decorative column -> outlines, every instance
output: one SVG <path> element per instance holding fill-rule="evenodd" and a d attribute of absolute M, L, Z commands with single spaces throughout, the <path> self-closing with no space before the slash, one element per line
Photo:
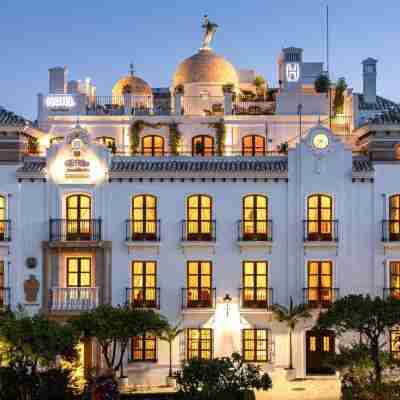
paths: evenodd
<path fill-rule="evenodd" d="M 174 97 L 174 101 L 175 115 L 177 116 L 181 116 L 182 114 L 182 106 L 183 94 L 184 93 L 176 91 Z"/>
<path fill-rule="evenodd" d="M 233 113 L 233 93 L 230 91 L 225 91 L 224 94 L 224 115 L 232 115 Z"/>

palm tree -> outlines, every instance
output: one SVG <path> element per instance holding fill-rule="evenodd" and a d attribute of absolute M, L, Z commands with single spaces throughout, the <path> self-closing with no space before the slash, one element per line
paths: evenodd
<path fill-rule="evenodd" d="M 290 302 L 289 309 L 281 305 L 273 305 L 272 310 L 276 318 L 280 322 L 284 322 L 288 326 L 289 330 L 289 369 L 293 369 L 292 352 L 292 335 L 297 325 L 302 319 L 306 319 L 311 317 L 311 315 L 306 304 L 302 304 L 294 306 L 292 297 L 290 297 Z"/>
<path fill-rule="evenodd" d="M 172 377 L 173 376 L 172 371 L 172 345 L 174 341 L 183 330 L 184 329 L 180 329 L 180 321 L 175 325 L 173 326 L 169 325 L 161 332 L 160 336 L 160 340 L 167 342 L 168 342 L 169 346 L 169 372 L 168 377 Z"/>

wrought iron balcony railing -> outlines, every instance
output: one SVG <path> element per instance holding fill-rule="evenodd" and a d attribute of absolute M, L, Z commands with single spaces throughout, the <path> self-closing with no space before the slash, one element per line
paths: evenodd
<path fill-rule="evenodd" d="M 399 242 L 400 240 L 400 220 L 382 220 L 382 241 L 385 242 Z"/>
<path fill-rule="evenodd" d="M 311 220 L 303 220 L 303 232 L 304 236 L 303 238 L 305 242 L 312 242 L 316 241 L 329 242 L 337 242 L 339 238 L 338 235 L 338 220 Z"/>
<path fill-rule="evenodd" d="M 338 299 L 339 295 L 339 288 L 317 287 L 309 287 L 303 289 L 303 294 L 304 304 L 308 304 L 312 308 L 328 308 L 334 301 Z"/>
<path fill-rule="evenodd" d="M 273 304 L 273 289 L 271 288 L 243 287 L 239 289 L 240 307 L 242 309 L 264 309 L 268 310 Z"/>
<path fill-rule="evenodd" d="M 49 308 L 52 310 L 67 310 L 74 311 L 89 310 L 95 308 L 99 305 L 99 294 L 100 290 L 99 287 L 53 287 L 50 291 L 50 301 Z"/>
<path fill-rule="evenodd" d="M 181 288 L 181 309 L 214 309 L 216 304 L 216 288 Z"/>
<path fill-rule="evenodd" d="M 273 224 L 272 220 L 266 220 L 248 221 L 238 220 L 236 224 L 237 228 L 237 241 L 265 241 L 269 242 L 273 240 Z"/>
<path fill-rule="evenodd" d="M 11 221 L 9 220 L 0 220 L 0 241 L 2 242 L 11 241 Z"/>
<path fill-rule="evenodd" d="M 130 219 L 125 221 L 125 240 L 131 242 L 138 241 L 142 241 L 157 242 L 161 240 L 161 224 L 160 220 L 132 220 Z"/>
<path fill-rule="evenodd" d="M 130 288 L 126 288 L 125 293 L 125 300 L 126 304 L 130 305 L 136 308 L 160 309 L 160 288 L 154 287 L 132 287 Z"/>
<path fill-rule="evenodd" d="M 180 224 L 181 226 L 181 241 L 199 241 L 216 242 L 216 220 L 182 220 Z"/>
<path fill-rule="evenodd" d="M 74 220 L 70 219 L 50 219 L 50 228 L 49 241 L 98 241 L 102 240 L 102 219 L 96 219 Z"/>
<path fill-rule="evenodd" d="M 0 309 L 4 309 L 10 306 L 11 298 L 11 291 L 10 287 L 0 287 Z"/>

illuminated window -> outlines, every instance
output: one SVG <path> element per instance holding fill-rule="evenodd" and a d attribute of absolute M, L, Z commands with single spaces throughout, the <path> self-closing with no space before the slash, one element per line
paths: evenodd
<path fill-rule="evenodd" d="M 200 135 L 192 138 L 192 155 L 195 156 L 213 156 L 214 154 L 214 138 L 210 136 L 204 135 Z"/>
<path fill-rule="evenodd" d="M 67 230 L 67 240 L 77 240 L 88 239 L 90 238 L 91 224 L 91 198 L 87 195 L 79 194 L 77 195 L 71 195 L 67 197 L 66 202 Z"/>
<path fill-rule="evenodd" d="M 212 329 L 187 329 L 187 359 L 199 358 L 200 359 L 208 360 L 212 359 L 213 353 L 213 334 Z"/>
<path fill-rule="evenodd" d="M 329 261 L 312 261 L 308 263 L 308 301 L 311 306 L 316 306 L 320 305 L 324 306 L 329 305 L 332 301 L 332 263 Z"/>
<path fill-rule="evenodd" d="M 145 333 L 145 335 L 133 337 L 131 341 L 131 361 L 144 361 L 153 362 L 157 361 L 157 340 L 156 336 L 149 333 Z"/>
<path fill-rule="evenodd" d="M 91 287 L 91 257 L 67 257 L 67 287 Z"/>
<path fill-rule="evenodd" d="M 243 218 L 243 240 L 268 240 L 268 200 L 266 196 L 258 195 L 248 195 L 243 198 L 243 208 L 242 212 Z"/>
<path fill-rule="evenodd" d="M 188 307 L 212 307 L 212 264 L 208 261 L 189 261 L 187 264 L 187 303 Z"/>
<path fill-rule="evenodd" d="M 391 296 L 400 299 L 400 262 L 390 262 L 390 288 Z"/>
<path fill-rule="evenodd" d="M 147 156 L 164 156 L 164 138 L 160 136 L 156 135 L 147 135 L 149 136 L 144 136 L 142 139 L 142 155 Z"/>
<path fill-rule="evenodd" d="M 134 261 L 132 264 L 132 283 L 131 302 L 136 307 L 143 307 L 156 308 L 156 295 L 157 265 L 155 261 Z"/>
<path fill-rule="evenodd" d="M 310 336 L 309 339 L 309 351 L 312 352 L 316 352 L 317 348 L 317 344 L 316 337 L 314 336 Z"/>
<path fill-rule="evenodd" d="M 307 205 L 307 210 L 308 214 L 307 219 L 307 240 L 312 241 L 328 241 L 332 240 L 332 218 L 333 214 L 332 209 L 332 200 L 330 196 L 319 194 L 308 196 Z"/>
<path fill-rule="evenodd" d="M 63 144 L 64 142 L 64 137 L 60 136 L 56 137 L 54 137 L 50 139 L 50 146 L 54 145 L 55 144 Z"/>
<path fill-rule="evenodd" d="M 390 225 L 389 234 L 389 238 L 391 241 L 395 241 L 400 240 L 400 195 L 396 193 L 396 195 L 391 196 L 389 200 L 389 206 L 390 210 L 389 211 Z"/>
<path fill-rule="evenodd" d="M 265 154 L 265 139 L 263 136 L 255 135 L 249 135 L 242 138 L 242 155 L 245 156 L 264 156 Z"/>
<path fill-rule="evenodd" d="M 157 197 L 150 195 L 139 195 L 133 197 L 132 202 L 132 240 L 156 240 L 157 234 Z"/>
<path fill-rule="evenodd" d="M 187 202 L 187 240 L 212 240 L 212 201 L 211 197 L 204 195 L 193 195 L 188 197 Z"/>
<path fill-rule="evenodd" d="M 268 333 L 267 329 L 245 329 L 242 331 L 243 349 L 243 357 L 245 361 L 250 362 L 268 362 Z"/>
<path fill-rule="evenodd" d="M 105 146 L 114 153 L 115 153 L 116 150 L 115 139 L 111 137 L 103 136 L 101 137 L 96 138 L 96 141 L 100 144 L 104 145 Z"/>
<path fill-rule="evenodd" d="M 323 352 L 330 352 L 330 345 L 331 341 L 329 336 L 323 336 Z"/>
<path fill-rule="evenodd" d="M 5 238 L 7 231 L 7 220 L 6 222 L 7 217 L 6 204 L 6 199 L 4 196 L 0 196 L 0 241 L 5 239 Z"/>
<path fill-rule="evenodd" d="M 5 304 L 5 298 L 6 294 L 5 289 L 5 278 L 4 261 L 0 261 L 0 307 L 4 306 Z"/>
<path fill-rule="evenodd" d="M 390 350 L 393 357 L 397 359 L 400 359 L 400 330 L 392 330 L 390 333 L 390 342 L 391 346 Z"/>
<path fill-rule="evenodd" d="M 243 264 L 243 307 L 256 307 L 265 308 L 268 304 L 268 269 L 267 262 L 261 261 L 245 261 Z"/>

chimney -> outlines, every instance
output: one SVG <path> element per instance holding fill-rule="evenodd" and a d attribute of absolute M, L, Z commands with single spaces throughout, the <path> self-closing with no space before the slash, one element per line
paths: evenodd
<path fill-rule="evenodd" d="M 58 67 L 50 68 L 49 71 L 49 93 L 52 94 L 65 94 L 67 91 L 68 71 L 66 66 L 62 67 Z"/>
<path fill-rule="evenodd" d="M 365 103 L 376 103 L 376 91 L 377 71 L 376 67 L 378 60 L 372 58 L 368 58 L 362 62 L 363 68 L 363 95 Z"/>

